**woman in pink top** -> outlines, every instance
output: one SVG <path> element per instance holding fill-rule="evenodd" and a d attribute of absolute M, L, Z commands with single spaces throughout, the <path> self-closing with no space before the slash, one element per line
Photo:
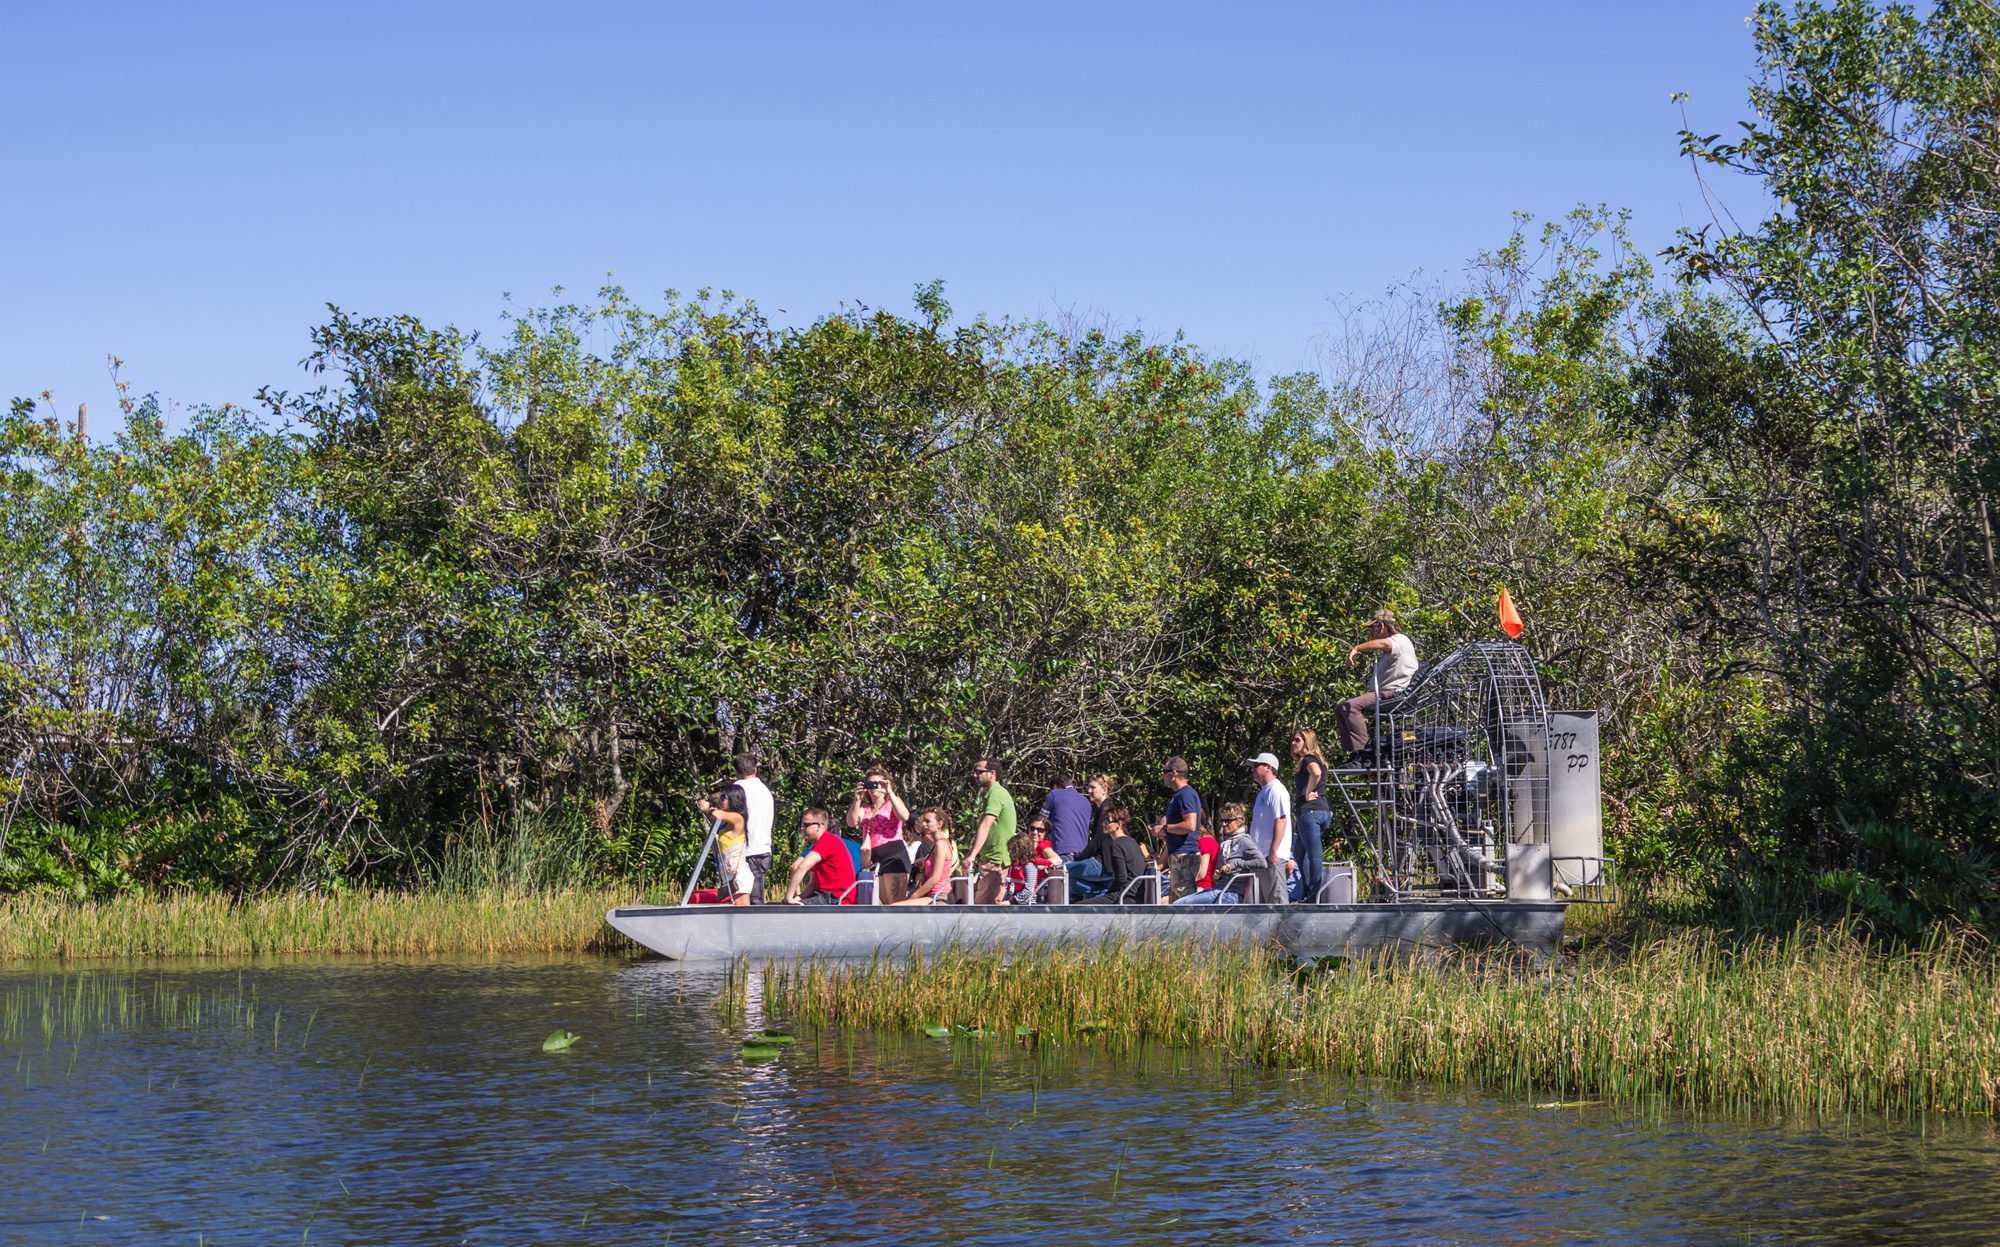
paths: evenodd
<path fill-rule="evenodd" d="M 862 848 L 861 867 L 875 870 L 878 896 L 885 902 L 899 901 L 907 894 L 911 860 L 903 839 L 904 827 L 911 811 L 897 792 L 888 773 L 880 767 L 870 767 L 857 785 L 845 820 L 848 827 L 859 830 Z"/>
<path fill-rule="evenodd" d="M 924 860 L 927 867 L 923 880 L 908 898 L 893 903 L 910 906 L 951 903 L 952 880 L 959 863 L 958 853 L 952 837 L 949 816 L 944 810 L 934 807 L 924 811 L 919 817 L 918 828 L 929 842 L 930 850 Z"/>

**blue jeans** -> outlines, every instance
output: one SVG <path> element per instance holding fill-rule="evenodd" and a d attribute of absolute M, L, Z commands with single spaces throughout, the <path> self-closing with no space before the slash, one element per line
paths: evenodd
<path fill-rule="evenodd" d="M 1217 888 L 1192 893 L 1172 903 L 1179 905 L 1226 905 L 1239 903 L 1239 898 L 1235 891 L 1227 891 Z"/>
<path fill-rule="evenodd" d="M 1109 876 L 1101 860 L 1092 858 L 1080 861 L 1070 860 L 1068 873 L 1070 897 L 1073 902 L 1104 893 L 1109 887 Z"/>
<path fill-rule="evenodd" d="M 1330 811 L 1314 810 L 1301 813 L 1298 820 L 1298 831 L 1293 851 L 1299 871 L 1292 877 L 1302 883 L 1301 899 L 1308 903 L 1316 902 L 1323 879 L 1323 839 L 1331 821 Z"/>

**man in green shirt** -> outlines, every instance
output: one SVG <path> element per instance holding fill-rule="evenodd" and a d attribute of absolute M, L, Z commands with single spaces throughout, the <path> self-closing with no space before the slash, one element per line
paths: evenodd
<path fill-rule="evenodd" d="M 969 857 L 978 864 L 973 900 L 975 904 L 998 904 L 1003 897 L 1008 863 L 1007 844 L 1016 832 L 1017 816 L 1014 802 L 1008 790 L 998 782 L 997 762 L 991 758 L 981 758 L 975 766 L 974 780 L 985 793 Z"/>

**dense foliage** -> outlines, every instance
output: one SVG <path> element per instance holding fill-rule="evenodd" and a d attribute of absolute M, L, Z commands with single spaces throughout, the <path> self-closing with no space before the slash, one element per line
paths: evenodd
<path fill-rule="evenodd" d="M 0 429 L 0 744 L 10 768 L 0 820 L 0 886 L 102 891 L 156 883 L 544 880 L 672 866 L 694 846 L 688 803 L 739 748 L 756 749 L 787 801 L 835 801 L 864 763 L 885 762 L 917 801 L 963 806 L 973 757 L 995 752 L 1030 799 L 1058 768 L 1110 770 L 1148 810 L 1160 759 L 1184 751 L 1210 795 L 1234 795 L 1244 753 L 1279 746 L 1294 722 L 1329 729 L 1331 703 L 1360 687 L 1343 660 L 1367 612 L 1393 605 L 1429 653 L 1490 632 L 1493 594 L 1512 588 L 1558 702 L 1611 711 L 1607 791 L 1616 848 L 1637 875 L 1672 873 L 1763 905 L 1856 906 L 1890 929 L 1995 916 L 1996 667 L 1993 85 L 2000 40 L 1990 4 L 1939 4 L 1924 17 L 1852 3 L 1758 13 L 1763 75 L 1741 138 L 1684 136 L 1690 156 L 1760 177 L 1778 209 L 1756 227 L 1687 235 L 1662 276 L 1598 210 L 1521 231 L 1452 286 L 1407 290 L 1354 310 L 1322 373 L 1266 381 L 1184 343 L 1088 328 L 954 319 L 937 284 L 919 289 L 911 316 L 858 308 L 785 330 L 727 294 L 641 307 L 622 293 L 523 314 L 493 347 L 409 319 L 334 315 L 313 337 L 314 389 L 264 394 L 268 417 L 202 410 L 170 433 L 151 401 L 131 401 L 112 440 L 77 437 L 46 404 L 18 401 Z"/>

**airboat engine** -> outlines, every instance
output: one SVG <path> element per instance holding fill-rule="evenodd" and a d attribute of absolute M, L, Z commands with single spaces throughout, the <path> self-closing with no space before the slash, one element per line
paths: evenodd
<path fill-rule="evenodd" d="M 1595 711 L 1551 713 L 1545 705 L 1542 681 L 1526 648 L 1508 641 L 1471 644 L 1421 667 L 1401 695 L 1384 700 L 1378 712 L 1376 762 L 1358 784 L 1344 775 L 1337 786 L 1367 835 L 1376 861 L 1378 889 L 1387 898 L 1606 899 Z"/>

